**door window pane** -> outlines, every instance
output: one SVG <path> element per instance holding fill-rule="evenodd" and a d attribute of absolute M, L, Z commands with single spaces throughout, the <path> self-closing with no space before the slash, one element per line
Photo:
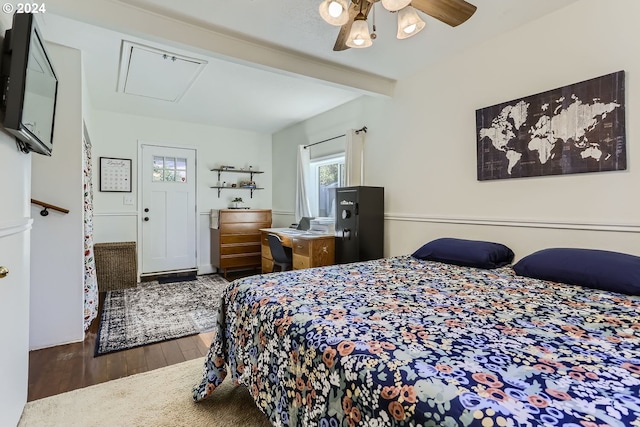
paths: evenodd
<path fill-rule="evenodd" d="M 153 174 L 152 181 L 156 182 L 165 180 L 164 179 L 164 158 L 162 157 L 154 156 L 153 161 Z"/>
<path fill-rule="evenodd" d="M 153 161 L 153 175 L 152 180 L 155 182 L 173 182 L 186 183 L 187 177 L 187 162 L 185 158 L 164 157 L 158 156 L 154 156 Z"/>

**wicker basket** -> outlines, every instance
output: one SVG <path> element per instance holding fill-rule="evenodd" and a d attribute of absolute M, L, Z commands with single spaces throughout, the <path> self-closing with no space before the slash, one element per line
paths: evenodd
<path fill-rule="evenodd" d="M 114 242 L 110 243 L 99 243 L 94 245 L 97 279 L 99 292 L 130 288 L 137 286 L 137 267 L 136 246 L 136 242 Z"/>

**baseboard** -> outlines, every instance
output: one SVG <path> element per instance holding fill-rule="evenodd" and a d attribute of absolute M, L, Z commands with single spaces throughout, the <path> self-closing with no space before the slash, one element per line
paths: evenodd
<path fill-rule="evenodd" d="M 202 265 L 198 266 L 197 274 L 200 275 L 212 274 L 217 273 L 217 269 L 210 264 L 205 264 L 207 265 Z"/>

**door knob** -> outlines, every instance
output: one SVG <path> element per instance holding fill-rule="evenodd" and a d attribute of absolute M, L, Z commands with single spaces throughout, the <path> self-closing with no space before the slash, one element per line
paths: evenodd
<path fill-rule="evenodd" d="M 9 270 L 5 267 L 4 266 L 0 266 L 0 279 L 4 278 L 5 277 L 9 274 Z"/>
<path fill-rule="evenodd" d="M 144 221 L 149 221 L 149 217 L 144 217 Z"/>
<path fill-rule="evenodd" d="M 144 211 L 145 212 L 149 212 L 149 208 L 145 208 Z"/>

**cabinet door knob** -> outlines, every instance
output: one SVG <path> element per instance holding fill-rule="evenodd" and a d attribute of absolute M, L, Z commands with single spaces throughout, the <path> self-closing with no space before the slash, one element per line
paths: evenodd
<path fill-rule="evenodd" d="M 9 270 L 5 267 L 4 266 L 0 266 L 0 279 L 4 278 L 5 277 L 9 274 Z"/>

